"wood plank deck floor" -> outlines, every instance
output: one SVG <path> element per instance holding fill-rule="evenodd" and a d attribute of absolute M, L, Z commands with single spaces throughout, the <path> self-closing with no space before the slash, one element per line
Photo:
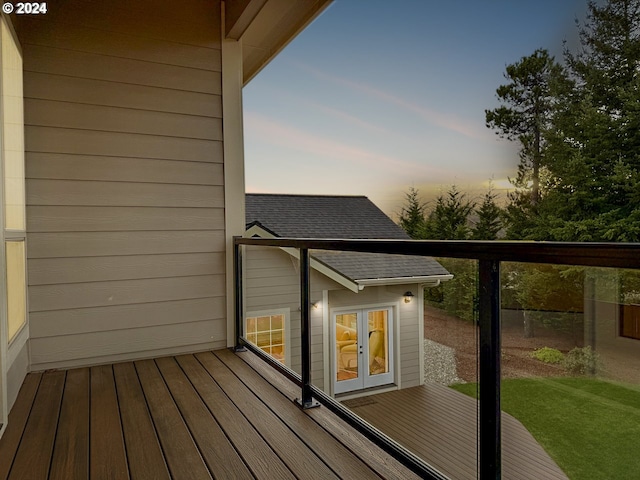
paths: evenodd
<path fill-rule="evenodd" d="M 432 384 L 343 401 L 345 406 L 449 477 L 464 480 L 477 478 L 477 401 L 445 386 Z M 522 424 L 510 415 L 502 413 L 502 478 L 521 480 L 559 479 L 566 480 L 566 476 Z"/>
<path fill-rule="evenodd" d="M 25 380 L 0 443 L 0 479 L 211 479 L 237 479 L 338 478 L 353 479 L 384 478 L 415 479 L 419 478 L 348 426 L 325 408 L 302 411 L 291 401 L 299 392 L 298 388 L 250 353 L 236 354 L 226 350 L 69 370 L 29 374 Z"/>

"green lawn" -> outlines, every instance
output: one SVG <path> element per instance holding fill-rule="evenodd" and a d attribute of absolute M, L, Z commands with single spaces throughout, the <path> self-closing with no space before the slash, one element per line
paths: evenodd
<path fill-rule="evenodd" d="M 548 378 L 544 379 L 511 379 L 502 381 L 502 409 L 516 418 L 525 426 L 565 472 L 571 480 L 620 479 L 640 479 L 640 388 L 587 378 Z M 464 384 L 451 387 L 470 396 L 476 396 L 476 384 Z"/>

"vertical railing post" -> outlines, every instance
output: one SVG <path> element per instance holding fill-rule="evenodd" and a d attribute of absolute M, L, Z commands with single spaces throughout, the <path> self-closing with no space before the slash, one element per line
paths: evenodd
<path fill-rule="evenodd" d="M 501 347 L 500 342 L 500 262 L 495 260 L 479 260 L 479 306 L 480 352 L 479 405 L 479 444 L 480 454 L 479 458 L 480 480 L 501 479 L 501 417 L 500 384 L 501 377 L 500 366 Z"/>
<path fill-rule="evenodd" d="M 310 261 L 308 248 L 300 248 L 300 275 L 301 331 L 301 371 L 302 389 L 301 398 L 295 401 L 304 409 L 320 406 L 320 404 L 313 400 L 311 385 L 311 333 L 310 310 Z"/>
<path fill-rule="evenodd" d="M 236 237 L 234 237 L 234 243 L 233 247 L 234 257 L 234 271 L 235 289 L 234 293 L 235 307 L 235 340 L 234 351 L 243 351 L 247 349 L 242 344 L 240 339 L 243 333 L 243 298 L 242 267 L 242 256 L 241 252 L 242 246 L 236 242 Z"/>

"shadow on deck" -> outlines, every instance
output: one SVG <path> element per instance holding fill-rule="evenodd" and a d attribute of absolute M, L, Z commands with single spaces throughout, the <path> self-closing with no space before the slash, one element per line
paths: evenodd
<path fill-rule="evenodd" d="M 436 384 L 427 385 L 358 398 L 341 402 L 355 413 L 446 475 L 452 478 L 464 480 L 477 478 L 477 426 L 478 406 L 477 401 L 452 389 Z M 502 412 L 502 478 L 523 480 L 556 479 L 566 480 L 568 478 L 521 423 L 513 417 Z"/>
<path fill-rule="evenodd" d="M 122 478 L 165 479 L 253 478 L 274 479 L 301 478 L 419 478 L 324 408 L 301 411 L 291 400 L 300 390 L 250 353 L 234 354 L 227 350 L 212 352 L 69 370 L 29 374 L 25 380 L 0 443 L 0 478 L 50 479 Z"/>

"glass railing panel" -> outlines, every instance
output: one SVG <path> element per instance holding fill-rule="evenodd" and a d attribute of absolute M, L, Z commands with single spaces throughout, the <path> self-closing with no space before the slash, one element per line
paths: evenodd
<path fill-rule="evenodd" d="M 312 250 L 310 280 L 311 384 L 449 478 L 477 478 L 479 470 L 489 464 L 480 456 L 479 433 L 491 431 L 493 396 L 489 377 L 483 377 L 483 387 L 479 387 L 479 330 L 483 328 L 483 361 L 492 366 L 486 326 L 488 300 L 479 300 L 479 293 L 488 291 L 479 281 L 477 260 L 436 258 L 451 275 L 405 282 L 385 281 L 382 275 L 364 278 L 356 276 L 362 266 L 420 262 L 422 258 L 373 254 L 387 258 L 382 263 L 367 254 L 348 255 Z M 638 468 L 633 441 L 640 433 L 640 301 L 640 273 L 636 270 L 540 264 L 502 262 L 500 288 L 501 457 L 502 478 L 632 478 Z M 274 247 L 252 246 L 243 248 L 244 335 L 256 348 L 301 374 L 301 341 L 300 266 L 297 250 Z M 480 419 L 477 399 L 486 386 L 485 395 Z M 494 265 L 486 261 L 482 263 L 483 280 Z M 531 257 L 530 248 L 523 248 L 523 255 Z M 590 262 L 596 253 L 582 257 Z M 477 308 L 483 307 L 482 321 Z"/>
<path fill-rule="evenodd" d="M 244 322 L 244 337 L 251 343 L 282 364 L 300 374 L 300 295 L 298 259 L 285 251 L 276 247 L 260 246 L 244 246 L 243 258 Z"/>
<path fill-rule="evenodd" d="M 442 444 L 438 445 L 438 454 L 430 463 L 451 478 L 478 479 L 478 375 L 479 367 L 478 344 L 478 261 L 465 259 L 438 258 L 439 263 L 454 277 L 441 281 L 435 288 L 425 285 L 424 294 L 424 387 L 428 393 L 436 393 L 440 396 L 437 413 L 442 417 L 438 422 L 438 434 L 442 439 Z M 430 417 L 437 412 L 429 412 Z"/>
<path fill-rule="evenodd" d="M 477 369 L 477 329 L 476 325 L 477 261 L 433 258 L 454 276 L 443 275 L 404 283 L 361 281 L 359 289 L 336 288 L 327 292 L 329 336 L 327 357 L 330 363 L 328 392 L 353 412 L 447 477 L 459 479 L 477 478 Z M 405 262 L 409 257 L 386 256 L 385 262 Z M 423 262 L 420 257 L 408 261 Z"/>
<path fill-rule="evenodd" d="M 473 397 L 455 390 L 449 386 L 470 383 L 476 390 L 477 366 L 475 311 L 477 279 L 476 261 L 450 261 L 453 278 L 443 273 L 436 278 L 404 282 L 354 278 L 354 273 L 340 270 L 341 266 L 370 264 L 393 269 L 397 261 L 416 263 L 424 259 L 378 254 L 341 254 L 311 251 L 310 270 L 311 383 L 434 468 L 452 478 L 477 478 L 477 404 Z M 297 373 L 302 374 L 301 339 L 300 266 L 298 250 L 261 246 L 245 246 L 243 252 L 244 336 L 247 341 Z"/>
<path fill-rule="evenodd" d="M 581 479 L 604 478 L 627 478 L 638 470 L 637 453 L 628 439 L 640 433 L 640 340 L 635 337 L 636 302 L 640 293 L 640 274 L 636 271 L 541 264 L 503 263 L 502 268 L 502 378 L 501 393 L 503 416 L 502 440 L 503 478 L 526 472 L 527 478 L 560 478 Z"/>

